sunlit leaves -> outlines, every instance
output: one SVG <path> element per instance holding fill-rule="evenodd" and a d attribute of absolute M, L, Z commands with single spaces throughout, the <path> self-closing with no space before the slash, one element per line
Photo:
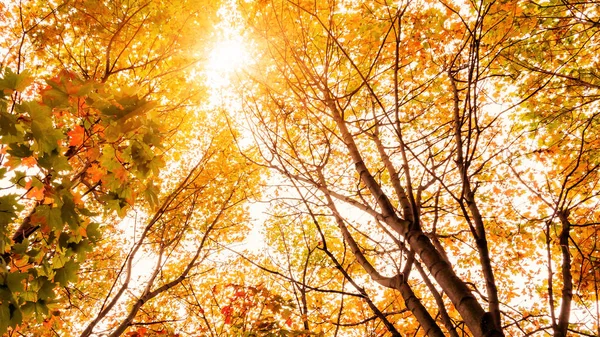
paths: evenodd
<path fill-rule="evenodd" d="M 258 56 L 240 80 L 242 111 L 200 111 L 197 64 L 203 63 L 197 49 L 209 37 L 214 2 L 183 1 L 120 1 L 51 3 L 39 1 L 0 5 L 6 26 L 0 48 L 7 51 L 0 77 L 0 176 L 3 192 L 0 198 L 0 332 L 43 329 L 74 336 L 86 322 L 92 334 L 102 326 L 115 335 L 152 336 L 187 334 L 236 335 L 416 335 L 439 325 L 441 335 L 486 335 L 485 311 L 495 311 L 501 320 L 494 327 L 514 335 L 541 333 L 566 334 L 566 328 L 592 336 L 599 273 L 597 255 L 600 148 L 598 113 L 598 8 L 591 3 L 563 1 L 270 1 L 238 2 L 247 26 L 242 30 Z M 258 167 L 270 169 L 269 218 L 264 223 L 266 246 L 236 262 L 231 256 L 250 228 L 246 200 L 256 198 L 265 174 Z M 434 324 L 424 325 L 408 301 L 421 303 Z M 570 304 L 585 315 L 572 319 L 560 310 Z M 138 277 L 135 262 L 152 273 Z M 232 130 L 237 126 L 249 127 L 247 133 Z M 262 267 L 259 276 L 249 265 Z"/>
<path fill-rule="evenodd" d="M 551 305 L 523 304 L 537 315 L 548 315 L 539 319 L 529 315 L 516 325 L 515 331 L 528 333 L 545 325 L 564 336 L 569 314 L 555 314 L 556 309 L 570 306 L 569 274 L 577 275 L 565 256 L 578 255 L 578 263 L 588 263 L 590 239 L 572 240 L 580 230 L 598 223 L 595 209 L 598 203 L 596 130 L 597 124 L 597 77 L 591 68 L 597 63 L 597 10 L 591 4 L 554 1 L 540 3 L 500 1 L 491 2 L 419 1 L 387 3 L 367 2 L 352 4 L 341 2 L 269 1 L 247 6 L 247 20 L 260 46 L 260 70 L 253 74 L 254 91 L 246 91 L 246 111 L 265 165 L 278 171 L 297 191 L 281 188 L 276 200 L 290 208 L 276 220 L 299 232 L 300 214 L 316 213 L 339 217 L 338 226 L 352 226 L 351 237 L 361 241 L 352 251 L 353 255 L 375 264 L 385 276 L 403 268 L 405 243 L 394 235 L 404 233 L 387 219 L 400 215 L 424 231 L 435 247 L 436 261 L 448 259 L 460 277 L 480 296 L 500 320 L 511 310 L 497 308 L 518 303 L 519 295 L 527 286 L 514 279 L 516 269 L 533 285 L 532 296 L 547 298 Z M 420 281 L 431 276 L 413 271 L 409 281 L 431 313 L 444 308 L 443 297 L 433 305 L 436 289 L 422 287 Z M 346 209 L 373 215 L 372 221 L 389 225 L 376 226 Z M 297 247 L 293 255 L 287 252 L 289 265 L 297 264 L 303 255 Z M 448 308 L 453 321 L 459 320 L 460 303 Z M 478 324 L 468 322 L 469 312 L 460 313 L 475 335 Z M 594 290 L 580 288 L 581 296 L 592 298 Z M 493 304 L 496 284 L 502 304 Z M 591 310 L 586 300 L 576 300 L 578 306 Z M 445 327 L 452 331 L 455 325 L 446 319 Z M 365 267 L 370 278 L 380 277 Z M 278 268 L 292 274 L 284 263 Z M 446 287 L 437 275 L 437 286 Z M 447 289 L 442 297 L 455 294 Z M 304 245 L 310 236 L 303 232 Z M 564 227 L 572 231 L 565 237 Z"/>
<path fill-rule="evenodd" d="M 15 73 L 11 68 L 5 68 L 1 77 L 0 84 L 0 90 L 4 95 L 11 94 L 15 91 L 19 92 L 23 91 L 33 82 L 33 78 L 29 72 L 27 71 L 19 73 Z"/>
<path fill-rule="evenodd" d="M 22 190 L 21 194 L 7 194 L 2 196 L 2 221 L 4 225 L 0 241 L 3 263 L 9 270 L 2 273 L 10 295 L 12 328 L 20 323 L 21 315 L 34 316 L 39 322 L 49 311 L 42 302 L 32 301 L 31 297 L 39 297 L 41 301 L 53 297 L 52 288 L 58 285 L 64 287 L 76 281 L 79 265 L 99 237 L 96 227 L 86 218 L 92 214 L 85 207 L 95 207 L 104 195 L 113 195 L 118 202 L 105 211 L 122 211 L 126 206 L 134 204 L 136 191 L 145 189 L 146 179 L 150 174 L 157 175 L 163 163 L 154 151 L 159 151 L 160 136 L 148 137 L 148 133 L 154 133 L 156 124 L 140 122 L 109 142 L 103 137 L 103 130 L 121 120 L 143 119 L 151 105 L 133 96 L 125 96 L 126 107 L 119 103 L 119 98 L 103 93 L 98 84 L 80 80 L 74 74 L 64 73 L 47 82 L 49 86 L 41 91 L 39 100 L 14 101 L 3 99 L 3 121 L 7 124 L 2 134 L 3 150 L 2 162 L 3 166 L 2 180 L 12 182 L 12 189 Z M 16 92 L 24 90 L 28 74 L 19 75 L 7 70 L 3 78 L 4 85 Z M 130 152 L 139 153 L 140 147 L 128 144 L 141 144 L 144 140 L 151 141 L 150 146 L 143 147 L 144 157 L 132 156 Z M 106 161 L 98 161 L 104 154 L 104 149 L 110 149 L 109 156 L 120 157 L 106 165 Z M 124 111 L 123 115 L 105 114 L 93 106 L 98 105 L 113 112 Z M 92 192 L 96 199 L 81 200 L 81 196 Z M 17 212 L 23 208 L 27 213 L 17 222 Z M 24 289 L 35 289 L 36 282 L 41 283 L 38 289 L 41 294 Z M 143 127 L 144 132 L 137 138 L 138 130 Z M 128 159 L 133 165 L 123 162 L 122 158 Z M 52 261 L 42 261 L 53 255 Z M 107 182 L 101 187 L 100 180 Z M 27 198 L 35 203 L 26 203 Z M 88 96 L 93 90 L 95 95 Z"/>

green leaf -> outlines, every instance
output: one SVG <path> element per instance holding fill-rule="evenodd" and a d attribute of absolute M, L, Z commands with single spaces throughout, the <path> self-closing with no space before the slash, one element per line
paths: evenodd
<path fill-rule="evenodd" d="M 15 116 L 4 111 L 0 111 L 0 136 L 12 135 L 16 136 L 18 134 L 18 130 L 16 127 L 17 121 L 16 116 Z"/>
<path fill-rule="evenodd" d="M 16 185 L 18 184 L 20 186 L 25 188 L 26 182 L 23 178 L 27 177 L 26 176 L 26 172 L 20 171 L 13 171 L 14 175 L 10 180 L 10 181 Z"/>
<path fill-rule="evenodd" d="M 105 144 L 102 149 L 102 153 L 100 158 L 100 162 L 101 166 L 105 168 L 109 171 L 114 171 L 120 168 L 121 168 L 121 164 L 114 158 L 116 158 L 116 154 L 114 149 L 111 145 Z"/>
<path fill-rule="evenodd" d="M 58 283 L 62 286 L 66 286 L 70 283 L 73 282 L 73 283 L 77 281 L 77 272 L 80 266 L 76 262 L 72 261 L 67 261 L 62 268 L 57 269 L 54 277 L 54 281 Z"/>
<path fill-rule="evenodd" d="M 22 313 L 19 307 L 14 306 L 13 304 L 9 304 L 9 308 L 11 317 L 10 321 L 9 326 L 14 328 L 15 327 L 19 324 L 21 324 L 23 319 L 22 314 Z"/>
<path fill-rule="evenodd" d="M 31 287 L 28 286 L 27 291 L 21 293 L 19 297 L 21 301 L 25 301 L 25 302 L 29 301 L 33 302 L 37 301 L 37 293 L 33 291 L 31 291 Z"/>
<path fill-rule="evenodd" d="M 51 230 L 61 230 L 64 223 L 60 209 L 56 207 L 51 207 L 47 205 L 41 205 L 36 208 L 35 213 L 40 216 L 45 218 L 47 224 Z"/>
<path fill-rule="evenodd" d="M 10 302 L 12 299 L 13 298 L 12 293 L 8 288 L 6 285 L 0 284 L 0 303 L 5 302 Z"/>
<path fill-rule="evenodd" d="M 23 206 L 18 204 L 17 201 L 18 195 L 14 194 L 7 194 L 9 195 L 0 196 L 0 224 L 3 226 L 2 229 L 8 224 L 12 222 L 17 216 L 17 212 L 21 210 Z"/>
<path fill-rule="evenodd" d="M 128 119 L 145 113 L 149 111 L 155 107 L 156 103 L 147 101 L 139 98 L 135 95 L 131 96 L 127 96 L 121 97 L 116 99 L 118 105 L 111 105 L 102 109 L 101 112 L 104 114 L 112 117 L 123 122 Z"/>
<path fill-rule="evenodd" d="M 29 245 L 29 241 L 26 237 L 21 243 L 14 244 L 12 247 L 12 252 L 15 254 L 21 255 L 25 254 Z"/>
<path fill-rule="evenodd" d="M 100 230 L 99 229 L 99 224 L 97 223 L 91 223 L 87 226 L 87 230 L 86 228 L 88 238 L 90 241 L 95 242 L 101 239 L 102 235 Z"/>
<path fill-rule="evenodd" d="M 59 237 L 58 241 L 59 247 L 64 248 L 68 248 L 69 242 L 71 237 L 68 233 L 64 232 L 62 232 Z"/>
<path fill-rule="evenodd" d="M 48 106 L 42 105 L 36 102 L 25 102 L 19 106 L 19 110 L 26 112 L 31 116 L 31 132 L 38 145 L 40 153 L 51 153 L 57 149 L 59 141 L 66 137 L 62 132 L 62 131 L 55 128 L 52 122 L 52 111 Z"/>
<path fill-rule="evenodd" d="M 32 249 L 25 253 L 32 259 L 29 260 L 34 260 L 39 258 L 40 256 L 41 250 L 37 249 Z"/>
<path fill-rule="evenodd" d="M 147 201 L 151 208 L 155 208 L 159 203 L 159 199 L 156 190 L 156 188 L 153 184 L 149 183 L 144 191 L 144 196 L 146 201 Z"/>
<path fill-rule="evenodd" d="M 46 261 L 41 264 L 41 266 L 37 270 L 38 275 L 41 276 L 47 277 L 49 279 L 53 279 L 55 274 L 56 274 L 54 268 L 53 270 L 52 266 L 54 263 L 51 264 L 50 262 Z M 64 264 L 65 263 L 61 264 L 64 265 Z"/>
<path fill-rule="evenodd" d="M 6 284 L 10 291 L 14 293 L 24 292 L 24 283 L 23 281 L 28 277 L 28 273 L 14 272 L 12 273 L 8 273 L 6 277 Z"/>
<path fill-rule="evenodd" d="M 69 105 L 68 98 L 69 100 L 69 95 L 63 91 L 59 90 L 56 83 L 51 81 L 47 81 L 47 84 L 51 86 L 51 88 L 43 93 L 42 100 L 44 104 L 52 108 L 68 106 Z"/>
<path fill-rule="evenodd" d="M 67 195 L 62 197 L 63 204 L 61 210 L 61 216 L 63 221 L 69 225 L 71 229 L 76 229 L 79 227 L 80 223 L 79 215 L 77 213 L 75 209 L 75 205 L 71 197 Z"/>
<path fill-rule="evenodd" d="M 11 316 L 8 302 L 6 302 L 2 301 L 1 303 L 0 301 L 0 335 L 4 335 L 7 331 Z"/>
<path fill-rule="evenodd" d="M 9 148 L 7 151 L 9 154 L 15 157 L 23 158 L 30 157 L 33 153 L 33 152 L 30 148 L 30 147 L 25 144 L 23 144 L 11 143 L 10 145 L 9 143 Z"/>
<path fill-rule="evenodd" d="M 54 292 L 54 283 L 50 281 L 46 278 L 45 277 L 41 277 L 40 279 L 39 277 L 40 286 L 39 290 L 37 292 L 38 299 L 45 300 L 53 299 L 57 296 Z"/>
<path fill-rule="evenodd" d="M 58 152 L 58 148 L 48 153 L 44 154 L 38 158 L 38 163 L 41 167 L 58 172 L 65 171 L 69 171 L 72 169 L 66 158 Z"/>
<path fill-rule="evenodd" d="M 104 129 L 104 134 L 106 141 L 110 143 L 118 141 L 119 139 L 124 133 L 122 130 L 121 125 L 116 123 L 117 122 L 112 122 Z"/>
<path fill-rule="evenodd" d="M 39 322 L 43 321 L 45 317 L 50 313 L 47 306 L 43 300 L 35 302 L 26 302 L 21 308 L 24 314 L 27 316 L 35 315 L 34 316 L 38 323 Z"/>
<path fill-rule="evenodd" d="M 84 260 L 88 252 L 94 251 L 93 250 L 93 248 L 88 239 L 84 239 L 76 243 L 72 242 L 68 244 L 69 249 L 70 249 L 77 255 L 78 261 L 80 261 Z"/>
<path fill-rule="evenodd" d="M 33 78 L 28 71 L 24 71 L 18 74 L 14 72 L 9 68 L 5 68 L 4 73 L 0 79 L 0 91 L 9 90 L 22 91 L 33 82 Z"/>

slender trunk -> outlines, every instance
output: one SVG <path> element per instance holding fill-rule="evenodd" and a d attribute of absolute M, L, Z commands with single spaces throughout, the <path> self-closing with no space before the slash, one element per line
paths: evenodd
<path fill-rule="evenodd" d="M 483 220 L 475 199 L 475 193 L 471 186 L 468 173 L 468 169 L 470 160 L 466 159 L 463 150 L 462 127 L 459 104 L 460 99 L 456 82 L 451 72 L 449 76 L 452 88 L 454 105 L 453 110 L 454 128 L 454 133 L 456 144 L 456 163 L 460 172 L 462 184 L 462 194 L 460 198 L 460 204 L 475 240 L 485 281 L 488 300 L 488 306 L 489 312 L 492 318 L 493 328 L 502 335 L 500 309 L 497 289 L 490 257 L 485 227 Z M 474 227 L 471 222 L 471 218 L 474 223 Z M 465 210 L 464 202 L 467 206 Z"/>
<path fill-rule="evenodd" d="M 572 290 L 573 287 L 571 270 L 571 259 L 569 249 L 570 225 L 565 212 L 559 212 L 559 217 L 562 227 L 562 228 L 559 238 L 559 242 L 562 254 L 562 264 L 561 268 L 563 283 L 560 311 L 558 318 L 558 322 L 554 330 L 553 337 L 563 337 L 567 336 L 570 315 L 571 305 L 573 295 Z"/>
<path fill-rule="evenodd" d="M 155 289 L 151 290 L 157 274 L 153 275 L 148 284 L 141 295 L 131 308 L 127 316 L 108 337 L 119 337 L 133 322 L 138 313 L 145 303 L 159 295 L 175 287 L 185 280 L 192 269 L 197 266 L 197 262 L 210 235 L 231 203 L 235 190 L 230 191 L 228 196 L 221 206 L 221 208 L 206 230 L 198 246 L 194 255 L 179 276 Z M 198 195 L 196 195 L 188 212 L 188 216 L 186 222 L 190 221 Z M 156 271 L 160 271 L 159 267 Z"/>
<path fill-rule="evenodd" d="M 432 317 L 423 305 L 420 299 L 416 297 L 416 296 L 406 281 L 400 284 L 399 290 L 405 302 L 406 307 L 414 314 L 424 331 L 426 335 L 431 337 L 436 336 L 444 337 L 444 335 L 434 318 Z"/>
<path fill-rule="evenodd" d="M 416 262 L 414 264 L 426 285 L 433 296 L 435 300 L 439 310 L 440 317 L 446 328 L 450 337 L 459 337 L 455 327 L 445 307 L 442 296 L 435 287 L 431 280 L 424 270 L 420 263 Z"/>

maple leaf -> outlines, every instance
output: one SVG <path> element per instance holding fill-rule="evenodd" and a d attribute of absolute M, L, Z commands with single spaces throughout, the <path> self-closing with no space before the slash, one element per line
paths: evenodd
<path fill-rule="evenodd" d="M 106 175 L 106 173 L 105 169 L 101 168 L 97 163 L 93 163 L 87 171 L 87 173 L 93 183 L 95 183 L 101 180 L 104 175 Z"/>
<path fill-rule="evenodd" d="M 38 200 L 43 200 L 44 198 L 44 194 L 45 190 L 44 186 L 39 187 L 37 186 L 32 186 L 30 190 L 27 193 L 27 197 Z"/>
<path fill-rule="evenodd" d="M 73 146 L 77 147 L 82 145 L 84 143 L 85 135 L 85 129 L 80 125 L 76 125 L 73 130 L 69 131 L 67 134 L 70 138 L 69 142 L 69 146 Z"/>
<path fill-rule="evenodd" d="M 45 225 L 47 222 L 46 216 L 42 215 L 37 212 L 31 215 L 31 222 L 35 224 L 40 224 Z"/>
<path fill-rule="evenodd" d="M 113 173 L 117 179 L 118 179 L 122 182 L 124 182 L 128 180 L 128 176 L 129 172 L 123 167 L 121 166 L 114 170 Z"/>
<path fill-rule="evenodd" d="M 37 161 L 34 157 L 30 156 L 30 157 L 23 158 L 21 161 L 22 164 L 30 168 L 34 167 L 37 163 Z"/>

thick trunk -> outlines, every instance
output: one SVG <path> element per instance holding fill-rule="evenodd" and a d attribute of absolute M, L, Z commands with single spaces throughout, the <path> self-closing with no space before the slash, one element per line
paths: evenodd
<path fill-rule="evenodd" d="M 414 264 L 426 285 L 433 296 L 435 300 L 439 310 L 440 319 L 446 327 L 449 337 L 459 337 L 455 327 L 445 307 L 442 296 L 431 281 L 430 277 L 425 272 L 422 267 L 420 263 L 416 262 Z"/>
<path fill-rule="evenodd" d="M 357 261 L 361 266 L 369 275 L 372 279 L 381 285 L 388 288 L 399 290 L 405 302 L 406 306 L 413 314 L 426 333 L 430 337 L 444 337 L 443 332 L 429 313 L 420 300 L 416 296 L 406 281 L 407 281 L 401 273 L 391 277 L 382 276 L 365 257 L 357 243 L 352 236 L 336 208 L 330 195 L 326 194 L 327 203 L 334 215 L 335 220 L 339 227 L 345 242 L 349 245 L 351 250 Z M 323 185 L 326 183 L 322 173 L 319 172 L 320 183 Z"/>
<path fill-rule="evenodd" d="M 494 327 L 494 321 L 489 319 L 489 313 L 486 313 L 463 281 L 459 279 L 449 265 L 437 251 L 427 236 L 418 229 L 407 232 L 405 236 L 410 245 L 421 259 L 431 274 L 447 295 L 469 328 L 475 336 L 498 336 L 497 331 Z"/>
<path fill-rule="evenodd" d="M 495 328 L 494 320 L 490 318 L 490 314 L 485 312 L 464 282 L 458 278 L 450 266 L 435 248 L 428 237 L 424 235 L 420 228 L 413 226 L 406 220 L 399 218 L 388 198 L 367 168 L 355 142 L 334 101 L 324 89 L 327 103 L 345 144 L 354 163 L 357 172 L 374 197 L 381 210 L 382 216 L 386 224 L 405 237 L 412 249 L 416 252 L 435 279 L 445 292 L 459 313 L 474 336 L 503 336 Z"/>

